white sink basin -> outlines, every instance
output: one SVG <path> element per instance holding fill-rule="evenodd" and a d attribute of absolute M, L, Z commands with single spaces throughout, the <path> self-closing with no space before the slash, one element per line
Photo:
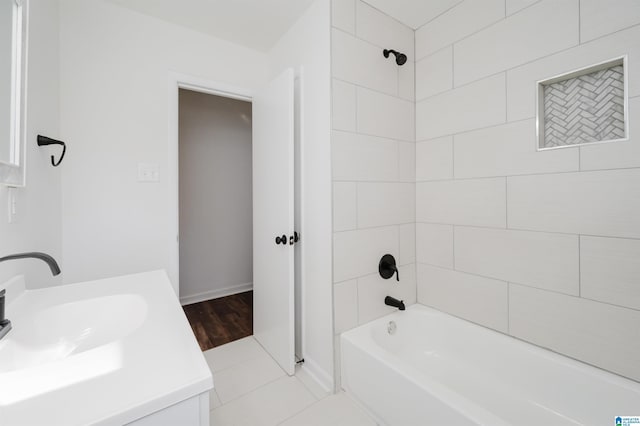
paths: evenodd
<path fill-rule="evenodd" d="M 85 299 L 51 306 L 14 321 L 13 328 L 0 344 L 0 373 L 13 371 L 55 361 L 81 353 L 121 339 L 138 329 L 144 322 L 148 310 L 146 301 L 138 294 L 121 294 Z"/>

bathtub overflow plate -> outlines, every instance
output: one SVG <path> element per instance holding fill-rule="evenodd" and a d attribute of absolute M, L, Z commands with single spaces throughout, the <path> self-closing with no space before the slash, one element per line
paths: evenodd
<path fill-rule="evenodd" d="M 391 335 L 395 334 L 397 327 L 396 323 L 394 321 L 390 321 L 388 324 L 387 329 L 388 333 Z"/>

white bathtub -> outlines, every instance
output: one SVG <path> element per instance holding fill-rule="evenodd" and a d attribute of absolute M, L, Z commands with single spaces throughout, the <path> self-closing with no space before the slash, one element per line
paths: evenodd
<path fill-rule="evenodd" d="M 342 365 L 342 386 L 383 424 L 392 426 L 435 425 L 484 425 L 491 426 L 514 425 L 596 425 L 600 426 L 615 425 L 615 416 L 640 416 L 640 384 L 554 353 L 420 305 L 413 305 L 403 312 L 396 312 L 345 333 L 341 337 Z M 393 320 L 397 326 L 395 334 L 388 334 L 388 323 Z"/>

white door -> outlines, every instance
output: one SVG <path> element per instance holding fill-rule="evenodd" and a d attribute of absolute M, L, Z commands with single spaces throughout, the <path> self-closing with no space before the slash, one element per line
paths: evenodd
<path fill-rule="evenodd" d="M 254 336 L 289 375 L 293 375 L 295 363 L 294 328 L 294 250 L 292 237 L 294 233 L 294 74 L 292 69 L 288 69 L 256 94 L 252 99 L 253 167 L 253 258 Z"/>

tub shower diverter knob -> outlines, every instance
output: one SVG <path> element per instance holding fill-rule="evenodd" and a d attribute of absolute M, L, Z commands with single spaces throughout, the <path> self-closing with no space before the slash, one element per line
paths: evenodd
<path fill-rule="evenodd" d="M 379 272 L 382 278 L 387 279 L 391 278 L 395 273 L 397 281 L 399 281 L 399 272 L 397 267 L 395 258 L 390 254 L 385 254 L 381 259 L 379 263 Z"/>

